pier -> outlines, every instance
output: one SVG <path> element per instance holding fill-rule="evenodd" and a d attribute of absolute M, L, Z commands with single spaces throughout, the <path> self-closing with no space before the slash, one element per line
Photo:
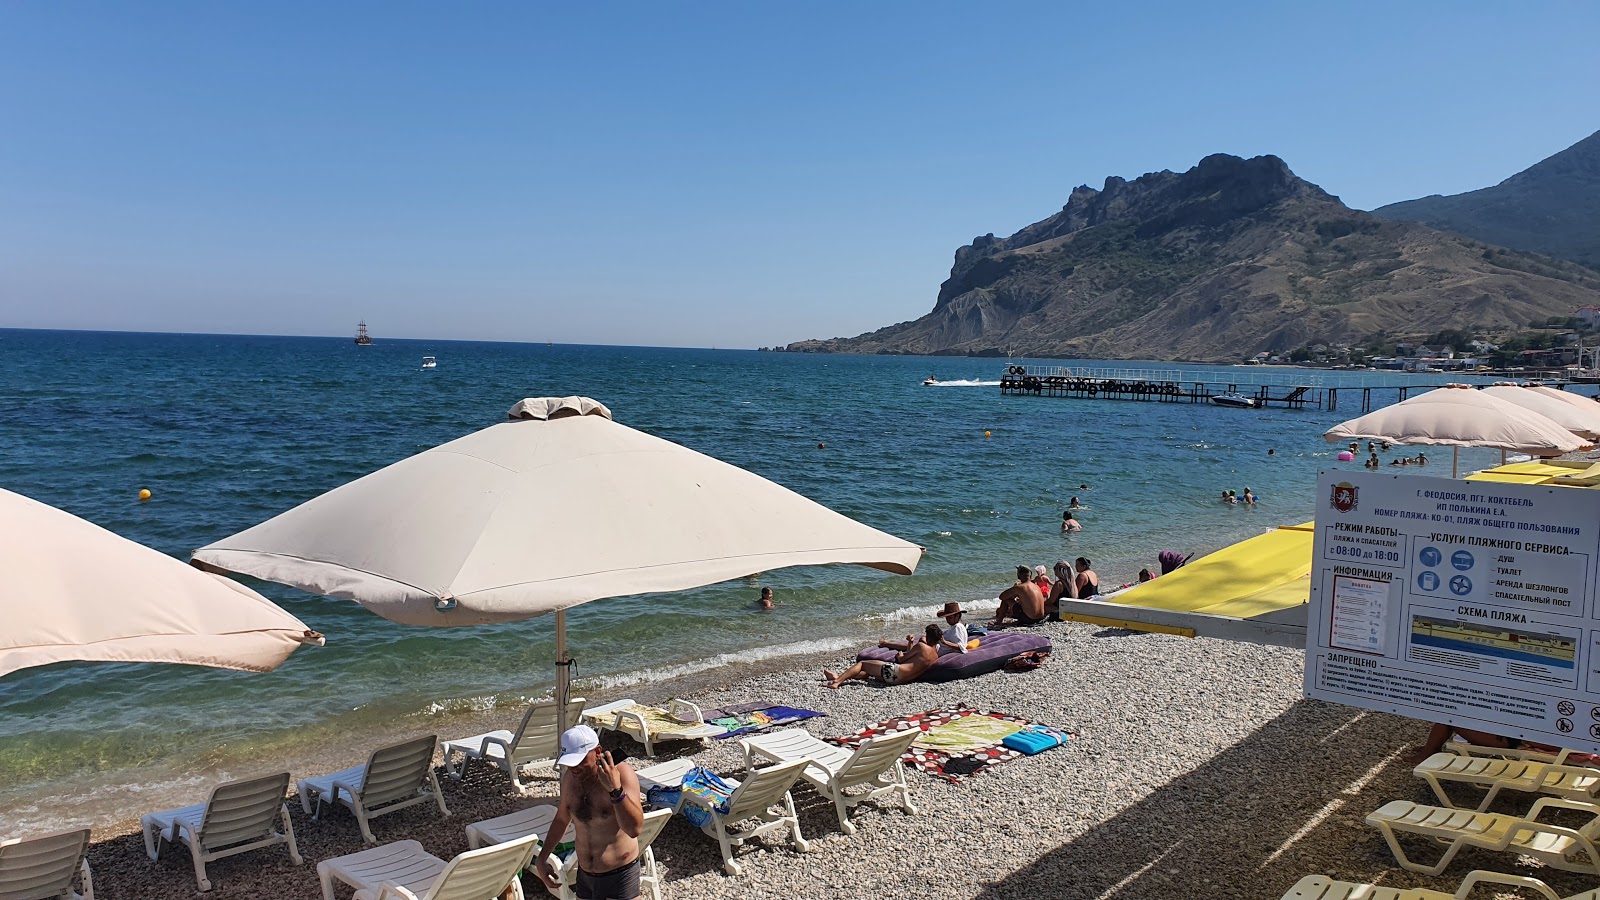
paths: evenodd
<path fill-rule="evenodd" d="M 1006 368 L 999 386 L 1002 394 L 1175 403 L 1210 403 L 1214 395 L 1235 394 L 1255 401 L 1256 407 L 1337 409 L 1340 391 L 1358 396 L 1361 413 L 1449 384 L 1446 380 L 1425 383 L 1408 379 L 1389 384 L 1351 382 L 1339 384 L 1336 379 L 1306 371 L 1261 371 L 1251 367 L 1239 367 L 1241 371 L 1221 377 L 1215 372 L 1154 369 L 1010 365 Z M 1564 381 L 1544 381 L 1552 387 L 1565 388 Z"/>

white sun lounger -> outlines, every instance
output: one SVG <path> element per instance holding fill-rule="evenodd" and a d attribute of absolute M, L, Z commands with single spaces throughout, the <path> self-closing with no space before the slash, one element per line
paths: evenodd
<path fill-rule="evenodd" d="M 518 873 L 528 865 L 538 845 L 537 839 L 531 836 L 516 841 L 461 853 L 448 863 L 430 854 L 415 840 L 400 841 L 324 861 L 317 866 L 324 900 L 335 900 L 334 880 L 355 888 L 354 900 L 498 900 L 509 886 L 514 900 L 524 900 Z"/>
<path fill-rule="evenodd" d="M 312 778 L 300 780 L 297 785 L 302 809 L 314 819 L 319 818 L 323 802 L 339 802 L 349 807 L 356 817 L 364 840 L 369 844 L 378 844 L 369 827 L 370 819 L 420 803 L 435 800 L 442 816 L 449 815 L 431 765 L 437 737 L 430 735 L 373 751 L 367 764 Z"/>
<path fill-rule="evenodd" d="M 223 783 L 216 786 L 205 803 L 144 815 L 141 824 L 147 856 L 158 860 L 162 842 L 188 843 L 199 891 L 212 890 L 204 865 L 209 861 L 279 844 L 287 844 L 290 859 L 294 865 L 302 865 L 285 799 L 290 780 L 288 771 L 250 780 Z M 276 830 L 274 819 L 281 820 L 283 831 Z"/>
<path fill-rule="evenodd" d="M 482 759 L 506 771 L 515 789 L 523 795 L 527 792 L 519 777 L 520 768 L 542 761 L 554 761 L 559 754 L 559 730 L 556 703 L 552 700 L 538 702 L 530 705 L 515 731 L 501 730 L 444 742 L 441 746 L 447 774 L 454 780 L 460 780 L 469 759 Z M 571 724 L 579 723 L 586 701 L 582 698 L 570 698 L 567 709 L 567 721 Z"/>
<path fill-rule="evenodd" d="M 91 870 L 85 857 L 90 835 L 88 828 L 28 838 L 0 839 L 0 896 L 12 900 L 95 900 Z M 73 877 L 79 878 L 82 894 L 73 891 Z"/>
<path fill-rule="evenodd" d="M 642 705 L 630 699 L 623 699 L 586 710 L 582 718 L 595 729 L 621 731 L 644 745 L 646 755 L 653 756 L 655 742 L 679 740 L 705 740 L 725 733 L 726 729 L 705 722 L 700 708 L 691 702 L 678 699 L 670 700 L 667 709 Z"/>
<path fill-rule="evenodd" d="M 733 791 L 728 800 L 728 813 L 722 813 L 686 793 L 682 797 L 682 803 L 694 802 L 707 808 L 712 819 L 700 830 L 717 839 L 727 874 L 738 876 L 743 868 L 733 860 L 733 848 L 756 836 L 771 832 L 787 832 L 792 846 L 797 852 L 809 851 L 809 843 L 803 839 L 790 790 L 810 760 L 800 759 L 747 773 L 743 783 L 728 777 L 722 778 Z M 651 786 L 678 787 L 695 763 L 688 759 L 677 759 L 638 771 L 641 789 L 647 792 Z M 755 820 L 755 825 L 740 830 L 733 827 L 747 820 Z"/>
<path fill-rule="evenodd" d="M 860 803 L 895 796 L 901 808 L 910 815 L 918 811 L 911 801 L 900 758 L 923 732 L 916 729 L 870 738 L 854 750 L 822 741 L 803 729 L 794 728 L 754 736 L 740 741 L 747 770 L 754 769 L 757 759 L 780 763 L 798 760 L 809 761 L 810 765 L 803 770 L 802 777 L 820 793 L 834 803 L 844 834 L 855 834 L 856 828 L 848 819 L 848 809 Z M 849 789 L 862 786 L 869 788 L 865 792 L 850 794 Z"/>
<path fill-rule="evenodd" d="M 1461 810 L 1419 804 L 1408 801 L 1393 801 L 1367 816 L 1366 822 L 1380 830 L 1399 864 L 1406 869 L 1435 876 L 1444 870 L 1463 847 L 1520 853 L 1559 869 L 1600 875 L 1600 855 L 1593 841 L 1600 828 L 1600 806 L 1550 797 L 1538 799 L 1524 819 L 1510 815 Z M 1446 846 L 1441 859 L 1431 866 L 1412 861 L 1397 841 L 1396 831 L 1426 836 Z M 1577 829 L 1537 821 L 1545 809 L 1570 809 L 1590 814 L 1591 820 Z"/>
<path fill-rule="evenodd" d="M 1416 766 L 1412 773 L 1427 782 L 1444 807 L 1458 807 L 1445 790 L 1445 783 L 1467 784 L 1486 789 L 1486 794 L 1475 808 L 1479 811 L 1486 811 L 1501 790 L 1549 794 L 1575 800 L 1592 801 L 1600 790 L 1600 770 L 1585 766 L 1558 765 L 1550 762 L 1446 753 L 1441 752 L 1432 755 Z"/>
<path fill-rule="evenodd" d="M 1339 881 L 1318 875 L 1304 878 L 1282 896 L 1281 900 L 1466 900 L 1480 883 L 1494 883 L 1532 890 L 1548 900 L 1563 900 L 1554 890 L 1538 879 L 1481 870 L 1476 870 L 1469 873 L 1455 892 L 1451 893 L 1422 888 L 1405 889 Z M 1564 900 L 1600 900 L 1600 889 L 1591 889 L 1569 897 Z"/>
<path fill-rule="evenodd" d="M 467 829 L 469 847 L 473 848 L 507 842 L 532 835 L 543 842 L 557 810 L 556 804 L 539 804 L 514 813 L 470 825 Z M 641 863 L 641 888 L 654 900 L 660 900 L 660 877 L 651 845 L 664 828 L 673 811 L 668 808 L 645 812 L 638 840 Z M 575 888 L 577 875 L 576 853 L 556 867 L 556 873 L 562 884 L 560 900 L 576 900 Z M 574 829 L 570 824 L 558 844 L 574 840 Z"/>

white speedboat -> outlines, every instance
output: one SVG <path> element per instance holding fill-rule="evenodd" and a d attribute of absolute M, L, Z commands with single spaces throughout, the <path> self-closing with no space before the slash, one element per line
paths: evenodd
<path fill-rule="evenodd" d="M 426 369 L 432 369 L 437 367 L 437 362 L 435 357 L 431 356 L 425 356 L 422 361 L 421 368 Z"/>
<path fill-rule="evenodd" d="M 1236 392 L 1228 392 L 1211 396 L 1211 401 L 1216 405 L 1235 408 L 1257 408 L 1261 406 L 1260 401 L 1256 398 L 1245 396 Z"/>
<path fill-rule="evenodd" d="M 939 383 L 935 377 L 929 376 L 922 382 L 923 386 L 931 386 L 936 385 Z"/>

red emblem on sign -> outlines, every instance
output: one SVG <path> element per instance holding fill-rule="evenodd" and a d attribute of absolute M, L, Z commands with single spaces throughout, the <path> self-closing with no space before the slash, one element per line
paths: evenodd
<path fill-rule="evenodd" d="M 1336 510 L 1342 513 L 1347 513 L 1355 509 L 1358 504 L 1358 489 L 1346 481 L 1333 485 L 1329 504 Z"/>

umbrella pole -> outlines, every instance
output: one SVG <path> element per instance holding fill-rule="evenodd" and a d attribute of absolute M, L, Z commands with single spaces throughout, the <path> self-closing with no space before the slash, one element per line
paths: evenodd
<path fill-rule="evenodd" d="M 1458 469 L 1459 447 L 1452 447 L 1452 479 L 1457 478 L 1458 476 Z"/>
<path fill-rule="evenodd" d="M 570 691 L 569 675 L 571 660 L 567 658 L 566 637 L 566 609 L 558 609 L 555 614 L 557 679 L 554 696 L 557 707 L 558 732 L 563 732 L 574 723 L 567 722 L 567 708 Z"/>

